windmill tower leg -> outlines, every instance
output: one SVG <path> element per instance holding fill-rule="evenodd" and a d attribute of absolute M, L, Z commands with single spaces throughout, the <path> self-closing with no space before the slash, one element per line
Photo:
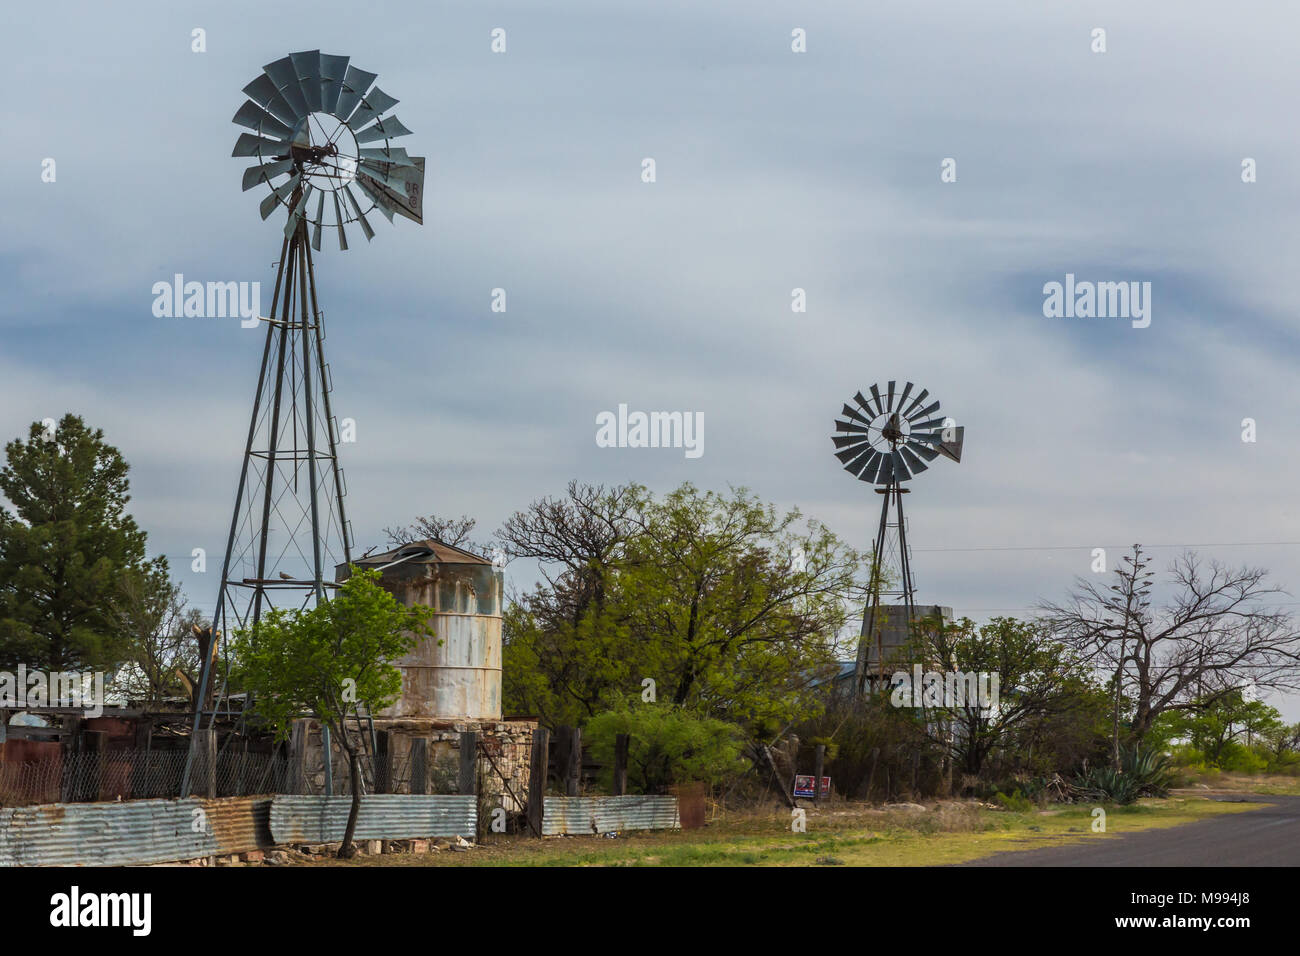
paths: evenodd
<path fill-rule="evenodd" d="M 870 585 L 858 649 L 856 672 L 856 690 L 859 697 L 865 695 L 869 668 L 869 648 L 876 645 L 879 654 L 883 649 L 881 645 L 880 612 L 884 547 L 888 522 L 892 483 L 885 489 L 876 489 L 882 496 L 882 506 L 879 524 L 873 548 Z"/>
<path fill-rule="evenodd" d="M 876 668 L 873 681 L 880 687 L 885 681 L 884 627 L 882 606 L 884 594 L 897 593 L 905 610 L 905 619 L 909 628 L 915 612 L 914 591 L 907 545 L 902 495 L 908 492 L 896 479 L 891 479 L 885 487 L 876 489 L 882 496 L 881 514 L 874 546 L 870 591 L 864 615 L 855 671 L 857 696 L 866 695 L 871 674 L 871 651 L 874 647 Z M 886 593 L 883 579 L 885 561 L 889 546 L 890 529 L 895 531 L 899 561 L 899 581 Z M 891 521 L 891 510 L 895 519 Z"/>

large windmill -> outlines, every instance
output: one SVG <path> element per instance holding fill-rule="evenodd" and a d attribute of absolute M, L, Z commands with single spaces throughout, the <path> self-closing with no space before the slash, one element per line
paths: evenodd
<path fill-rule="evenodd" d="M 266 335 L 211 632 L 225 638 L 233 631 L 252 627 L 270 607 L 304 607 L 325 599 L 336 564 L 351 562 L 352 541 L 344 509 L 345 485 L 338 457 L 339 428 L 331 407 L 332 378 L 323 351 L 324 334 L 311 251 L 320 251 L 322 232 L 336 232 L 340 250 L 348 249 L 347 225 L 357 224 L 368 241 L 375 235 L 367 216 L 377 210 L 391 222 L 397 214 L 421 224 L 424 161 L 390 142 L 411 132 L 390 112 L 398 101 L 374 85 L 377 75 L 357 69 L 346 56 L 324 55 L 315 50 L 288 55 L 270 64 L 242 90 L 248 97 L 232 121 L 252 131 L 240 134 L 231 155 L 256 160 L 242 175 L 244 192 L 265 183 L 269 190 L 259 207 L 263 221 L 282 208 L 286 217 Z M 194 716 L 194 742 L 226 707 L 224 675 L 213 674 L 213 654 L 203 668 Z M 188 792 L 193 750 L 185 768 L 183 791 Z M 215 703 L 207 703 L 220 680 Z"/>
<path fill-rule="evenodd" d="M 914 384 L 908 381 L 899 393 L 895 381 L 888 381 L 883 394 L 880 385 L 870 385 L 870 398 L 857 391 L 851 404 L 844 404 L 833 438 L 835 454 L 849 472 L 861 480 L 876 485 L 875 492 L 883 496 L 880 519 L 873 549 L 872 572 L 855 667 L 855 687 L 858 694 L 864 693 L 868 677 L 869 650 L 874 647 L 882 680 L 885 663 L 882 600 L 892 596 L 902 607 L 904 625 L 909 631 L 915 615 L 914 589 L 902 497 L 909 490 L 901 485 L 929 467 L 927 463 L 942 455 L 954 461 L 960 461 L 965 428 L 940 414 L 938 400 L 927 402 L 929 391 L 922 389 L 913 396 Z"/>

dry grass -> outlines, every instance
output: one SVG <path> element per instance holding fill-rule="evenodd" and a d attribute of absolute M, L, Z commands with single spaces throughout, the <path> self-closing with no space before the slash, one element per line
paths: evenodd
<path fill-rule="evenodd" d="M 1250 793 L 1269 795 L 1300 795 L 1300 777 L 1280 774 L 1249 774 L 1215 771 L 1194 771 L 1182 770 L 1181 775 L 1181 789 L 1177 792 L 1217 792 Z"/>
<path fill-rule="evenodd" d="M 1215 802 L 1190 795 L 1161 800 L 1145 800 L 1131 807 L 1107 807 L 1107 833 L 1092 833 L 1092 806 L 1063 806 L 1020 813 L 963 801 L 932 802 L 925 811 L 875 808 L 849 803 L 807 810 L 807 833 L 792 832 L 789 811 L 775 808 L 729 812 L 702 830 L 632 833 L 613 839 L 597 836 L 537 839 L 498 836 L 468 851 L 359 857 L 351 861 L 322 860 L 307 865 L 408 866 L 682 866 L 936 865 L 961 862 L 1004 850 L 1025 849 L 1097 839 L 1112 839 L 1120 834 L 1148 828 L 1174 826 L 1225 813 L 1246 812 L 1260 805 Z"/>

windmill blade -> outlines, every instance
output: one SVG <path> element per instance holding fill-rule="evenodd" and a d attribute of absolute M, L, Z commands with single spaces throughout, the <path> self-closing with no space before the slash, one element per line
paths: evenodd
<path fill-rule="evenodd" d="M 870 401 L 864 397 L 861 391 L 855 392 L 854 399 L 865 413 L 869 419 L 874 419 L 877 415 L 871 405 Z"/>
<path fill-rule="evenodd" d="M 271 179 L 290 170 L 293 164 L 293 160 L 287 159 L 250 167 L 244 171 L 242 183 L 242 190 L 247 191 L 262 182 L 270 183 Z"/>
<path fill-rule="evenodd" d="M 289 54 L 297 76 L 298 82 L 308 106 L 314 113 L 322 110 L 321 87 L 321 58 L 319 50 L 314 50 Z"/>
<path fill-rule="evenodd" d="M 325 197 L 324 191 L 321 191 L 317 207 L 315 220 L 313 224 L 311 243 L 313 249 L 317 251 L 321 250 L 321 225 L 323 218 L 323 209 Z"/>
<path fill-rule="evenodd" d="M 870 420 L 864 417 L 856 410 L 847 404 L 844 404 L 842 408 L 842 414 L 865 425 L 870 425 Z"/>
<path fill-rule="evenodd" d="M 321 55 L 321 95 L 322 111 L 333 114 L 337 108 L 339 98 L 343 90 L 343 80 L 347 70 L 350 58 L 346 56 L 330 55 Z"/>
<path fill-rule="evenodd" d="M 837 429 L 841 431 L 866 435 L 871 433 L 870 426 L 861 425 L 851 422 L 836 420 Z"/>
<path fill-rule="evenodd" d="M 262 73 L 244 87 L 242 92 L 284 123 L 292 125 L 301 118 L 301 114 L 297 113 L 292 106 L 280 93 L 270 77 Z"/>
<path fill-rule="evenodd" d="M 341 251 L 347 251 L 348 247 L 344 225 L 344 218 L 337 191 L 332 194 L 338 232 L 339 242 Z"/>
<path fill-rule="evenodd" d="M 333 114 L 339 119 L 346 122 L 377 77 L 377 74 L 367 72 L 348 65 L 343 80 L 343 88 L 338 98 Z"/>
<path fill-rule="evenodd" d="M 893 411 L 894 407 L 894 399 L 896 382 L 892 380 L 887 383 L 887 411 Z"/>
<path fill-rule="evenodd" d="M 349 185 L 343 185 L 342 190 L 346 195 L 361 226 L 362 230 L 368 241 L 373 239 L 374 233 L 360 207 Z"/>
<path fill-rule="evenodd" d="M 287 182 L 273 189 L 272 193 L 262 200 L 259 206 L 259 211 L 263 220 L 267 219 L 277 206 L 282 202 L 287 202 L 300 181 L 300 174 L 295 172 Z"/>
<path fill-rule="evenodd" d="M 908 408 L 902 412 L 904 418 L 910 418 L 913 410 L 921 404 L 929 394 L 928 390 L 923 389 L 916 397 Z"/>
<path fill-rule="evenodd" d="M 837 448 L 843 448 L 848 446 L 859 445 L 870 440 L 865 435 L 834 435 L 831 439 Z"/>
<path fill-rule="evenodd" d="M 900 412 L 907 401 L 908 397 L 914 386 L 910 381 L 906 382 L 899 399 L 898 406 Z"/>
<path fill-rule="evenodd" d="M 939 409 L 940 403 L 936 401 L 924 408 L 909 414 L 905 416 L 909 422 L 929 415 Z"/>
<path fill-rule="evenodd" d="M 851 460 L 845 463 L 844 468 L 855 476 L 861 477 L 862 473 L 869 469 L 874 470 L 874 462 L 881 454 L 874 449 L 868 448 L 856 456 Z"/>
<path fill-rule="evenodd" d="M 349 125 L 354 128 L 361 128 L 367 125 L 372 119 L 389 110 L 400 101 L 384 93 L 379 87 L 375 87 L 363 97 L 361 102 L 348 121 Z"/>
<path fill-rule="evenodd" d="M 910 480 L 911 474 L 899 450 L 895 449 L 891 454 L 894 473 L 898 481 Z"/>
<path fill-rule="evenodd" d="M 875 483 L 880 484 L 886 484 L 893 478 L 893 455 L 882 453 L 880 466 L 877 474 L 875 478 Z"/>
<path fill-rule="evenodd" d="M 842 464 L 847 465 L 855 459 L 861 456 L 872 448 L 869 443 L 859 442 L 858 444 L 848 447 L 843 450 L 835 452 L 835 457 L 840 460 Z"/>
<path fill-rule="evenodd" d="M 959 426 L 953 429 L 955 435 L 951 441 L 945 441 L 941 440 L 937 446 L 937 451 L 941 454 L 955 462 L 960 462 L 964 440 L 964 426 Z"/>
<path fill-rule="evenodd" d="M 414 158 L 407 156 L 405 148 L 401 147 L 371 147 L 358 149 L 358 158 L 404 166 L 416 166 Z"/>
<path fill-rule="evenodd" d="M 923 471 L 928 469 L 928 465 L 924 462 L 906 445 L 902 445 L 898 449 L 913 476 Z"/>
<path fill-rule="evenodd" d="M 935 418 L 923 423 L 910 423 L 913 430 L 922 429 L 934 429 L 941 428 L 951 420 L 946 417 Z"/>
<path fill-rule="evenodd" d="M 284 98 L 294 109 L 299 120 L 311 112 L 299 83 L 297 72 L 290 57 L 286 56 L 264 66 L 264 70 Z"/>
<path fill-rule="evenodd" d="M 355 139 L 358 144 L 384 139 L 390 139 L 413 133 L 405 127 L 396 116 L 388 116 L 380 120 L 355 135 Z"/>
<path fill-rule="evenodd" d="M 261 133 L 281 139 L 288 138 L 292 133 L 292 127 L 281 122 L 268 112 L 251 100 L 246 100 L 234 116 L 232 122 Z"/>
<path fill-rule="evenodd" d="M 290 144 L 286 141 L 269 139 L 250 133 L 243 133 L 239 137 L 232 152 L 232 157 L 255 157 L 274 158 L 280 155 L 288 155 Z"/>
<path fill-rule="evenodd" d="M 909 449 L 927 461 L 934 461 L 939 455 L 939 453 L 925 444 L 909 439 L 908 446 Z"/>
<path fill-rule="evenodd" d="M 885 411 L 882 398 L 878 386 L 875 384 L 871 384 L 870 389 L 876 404 L 877 414 L 883 414 Z"/>
<path fill-rule="evenodd" d="M 306 185 L 297 203 L 291 211 L 284 228 L 285 237 L 291 239 L 298 228 L 302 220 L 307 201 L 313 190 L 310 185 Z"/>

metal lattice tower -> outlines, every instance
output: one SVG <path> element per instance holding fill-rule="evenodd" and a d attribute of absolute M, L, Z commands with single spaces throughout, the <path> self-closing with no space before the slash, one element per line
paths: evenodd
<path fill-rule="evenodd" d="M 232 121 L 254 132 L 241 134 L 231 155 L 258 160 L 242 174 L 245 192 L 265 182 L 270 192 L 259 205 L 263 221 L 282 206 L 287 214 L 266 334 L 213 621 L 212 639 L 225 643 L 232 632 L 252 628 L 270 608 L 304 608 L 327 599 L 336 565 L 350 563 L 352 543 L 344 506 L 346 487 L 338 456 L 339 427 L 331 406 L 332 377 L 324 356 L 325 337 L 311 252 L 320 250 L 322 230 L 336 231 L 341 251 L 348 248 L 346 225 L 357 223 L 368 241 L 374 234 L 366 215 L 377 209 L 391 222 L 397 214 L 421 224 L 424 160 L 389 144 L 391 139 L 411 133 L 389 111 L 398 101 L 373 85 L 377 76 L 350 65 L 349 58 L 308 51 L 277 59 L 243 90 L 249 96 Z M 208 654 L 203 668 L 194 714 L 194 744 L 221 712 L 230 713 L 225 674 L 215 673 L 215 655 Z M 185 769 L 182 792 L 188 794 L 194 746 Z"/>
<path fill-rule="evenodd" d="M 908 381 L 899 393 L 895 381 L 888 381 L 883 394 L 879 385 L 870 386 L 870 399 L 857 391 L 851 404 L 844 404 L 833 437 L 837 458 L 853 476 L 878 486 L 873 490 L 882 496 L 880 517 L 872 553 L 872 569 L 855 667 L 855 692 L 861 696 L 866 690 L 872 647 L 879 667 L 878 679 L 883 683 L 885 664 L 883 603 L 892 598 L 902 611 L 906 627 L 910 629 L 915 617 L 915 589 L 902 496 L 910 491 L 901 484 L 928 468 L 928 463 L 941 455 L 960 462 L 965 429 L 939 414 L 939 401 L 925 402 L 930 393 L 923 389 L 913 397 L 914 384 Z"/>

